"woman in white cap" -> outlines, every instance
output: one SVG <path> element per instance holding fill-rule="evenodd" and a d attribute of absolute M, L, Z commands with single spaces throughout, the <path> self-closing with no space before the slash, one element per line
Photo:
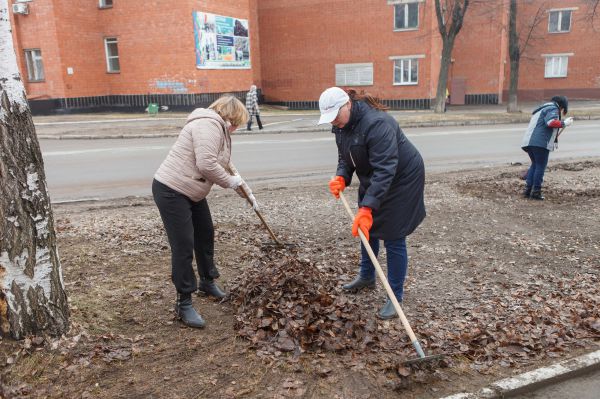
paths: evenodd
<path fill-rule="evenodd" d="M 373 96 L 351 90 L 346 92 L 336 86 L 322 92 L 319 102 L 321 114 L 319 124 L 332 123 L 338 150 L 338 163 L 336 175 L 329 183 L 330 191 L 336 197 L 351 183 L 353 174 L 357 175 L 359 181 L 358 196 L 359 209 L 355 217 L 352 229 L 353 236 L 358 236 L 358 228 L 362 230 L 377 256 L 379 249 L 379 241 L 383 240 L 387 253 L 388 279 L 398 301 L 402 303 L 404 282 L 407 273 L 408 259 L 406 247 L 406 237 L 414 231 L 425 217 L 424 193 L 425 171 L 421 155 L 403 133 L 396 120 L 384 111 L 388 108 Z M 361 242 L 360 272 L 355 280 L 343 286 L 345 290 L 355 292 L 375 285 L 375 270 L 366 250 Z M 383 319 L 398 317 L 389 297 L 377 316 Z"/>

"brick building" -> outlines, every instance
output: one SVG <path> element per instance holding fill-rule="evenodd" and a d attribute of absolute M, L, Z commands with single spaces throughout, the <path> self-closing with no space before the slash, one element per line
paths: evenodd
<path fill-rule="evenodd" d="M 442 47 L 433 0 L 179 0 L 175 2 L 136 0 L 14 0 L 11 15 L 15 45 L 30 104 L 35 112 L 45 112 L 119 108 L 134 110 L 144 109 L 150 101 L 182 109 L 205 106 L 222 93 L 230 92 L 243 97 L 251 84 L 259 86 L 264 100 L 297 108 L 315 108 L 319 94 L 324 88 L 335 85 L 363 89 L 379 96 L 395 108 L 429 108 L 436 93 Z M 573 98 L 600 98 L 600 23 L 589 19 L 589 0 L 527 0 L 519 2 L 519 24 L 521 35 L 531 37 L 521 59 L 519 98 L 540 100 L 561 92 Z M 508 0 L 472 2 L 456 41 L 449 73 L 449 86 L 452 103 L 502 103 L 506 97 L 509 73 L 508 44 Z"/>

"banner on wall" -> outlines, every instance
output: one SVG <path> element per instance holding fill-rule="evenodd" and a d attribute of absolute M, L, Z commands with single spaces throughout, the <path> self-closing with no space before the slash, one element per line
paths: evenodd
<path fill-rule="evenodd" d="M 202 69 L 250 69 L 250 48 L 248 26 L 248 21 L 241 19 L 194 11 L 193 14 L 195 41 L 196 61 L 197 68 Z"/>

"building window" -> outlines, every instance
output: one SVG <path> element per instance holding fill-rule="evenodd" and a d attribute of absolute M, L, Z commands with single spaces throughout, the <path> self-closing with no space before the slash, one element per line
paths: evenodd
<path fill-rule="evenodd" d="M 548 31 L 552 33 L 568 32 L 570 31 L 572 10 L 556 10 L 549 12 L 549 26 Z"/>
<path fill-rule="evenodd" d="M 418 67 L 419 63 L 417 58 L 401 58 L 397 59 L 394 59 L 394 85 L 414 85 L 418 84 Z"/>
<path fill-rule="evenodd" d="M 568 55 L 547 55 L 545 63 L 545 78 L 567 77 L 568 61 Z"/>
<path fill-rule="evenodd" d="M 419 12 L 419 5 L 416 1 L 411 3 L 399 4 L 394 5 L 395 15 L 394 22 L 394 29 L 397 30 L 415 29 L 418 28 Z"/>
<path fill-rule="evenodd" d="M 117 38 L 105 38 L 105 47 L 107 66 L 107 72 L 120 72 L 120 68 L 119 59 L 118 49 Z"/>
<path fill-rule="evenodd" d="M 358 63 L 354 64 L 335 64 L 336 86 L 364 86 L 373 85 L 373 63 Z"/>
<path fill-rule="evenodd" d="M 42 59 L 41 50 L 37 49 L 26 49 L 25 52 L 26 64 L 28 77 L 28 81 L 32 82 L 41 81 L 45 79 Z"/>
<path fill-rule="evenodd" d="M 113 0 L 99 0 L 99 8 L 112 8 L 113 4 Z"/>

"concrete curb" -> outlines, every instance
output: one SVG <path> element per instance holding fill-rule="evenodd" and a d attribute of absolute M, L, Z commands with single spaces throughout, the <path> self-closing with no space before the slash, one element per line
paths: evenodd
<path fill-rule="evenodd" d="M 494 125 L 507 124 L 529 123 L 529 118 L 521 117 L 504 120 L 470 120 L 448 121 L 439 121 L 407 122 L 399 121 L 402 128 L 442 127 L 447 126 L 453 127 L 460 126 Z M 62 140 L 73 139 L 71 140 L 100 139 L 126 139 L 157 138 L 174 137 L 178 136 L 179 131 L 172 133 L 147 134 L 107 135 L 37 135 L 38 139 Z M 317 133 L 330 131 L 331 127 L 305 127 L 301 128 L 280 130 L 271 130 L 259 132 L 248 132 L 241 130 L 234 134 L 238 135 L 275 134 L 306 133 Z M 600 120 L 600 114 L 598 115 L 588 115 L 578 116 L 576 120 Z"/>
<path fill-rule="evenodd" d="M 566 360 L 550 366 L 541 368 L 512 377 L 497 381 L 485 387 L 474 393 L 460 393 L 444 397 L 439 399 L 486 399 L 505 398 L 533 391 L 560 381 L 600 369 L 600 350 L 575 358 Z"/>

